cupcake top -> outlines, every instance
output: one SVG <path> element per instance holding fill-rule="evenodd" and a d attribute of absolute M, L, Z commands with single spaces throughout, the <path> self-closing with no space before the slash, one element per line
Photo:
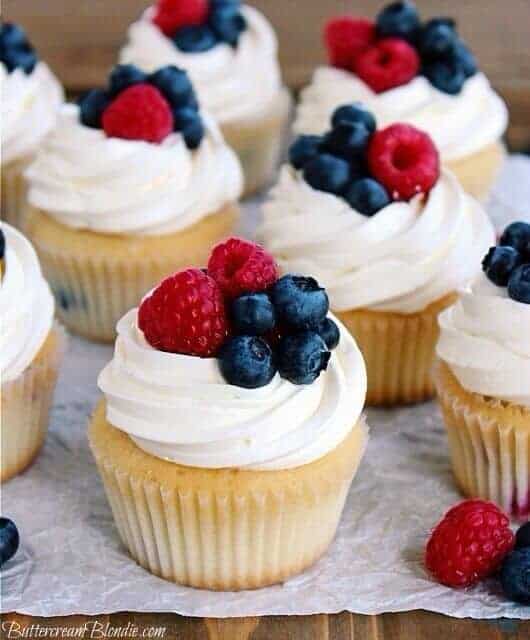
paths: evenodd
<path fill-rule="evenodd" d="M 491 248 L 483 260 L 483 273 L 479 275 L 470 288 L 463 292 L 459 301 L 440 316 L 441 333 L 437 349 L 439 357 L 447 363 L 462 386 L 468 391 L 530 408 L 530 223 L 516 222 L 508 226 L 501 237 L 499 245 Z"/>
<path fill-rule="evenodd" d="M 484 74 L 479 71 L 476 60 L 458 34 L 455 21 L 450 18 L 435 18 L 422 23 L 415 6 L 410 2 L 396 2 L 382 9 L 375 22 L 361 18 L 345 17 L 333 19 L 326 25 L 324 36 L 329 55 L 329 66 L 317 68 L 310 86 L 303 90 L 294 129 L 300 133 L 320 133 L 325 129 L 329 116 L 338 105 L 360 99 L 375 114 L 381 127 L 397 121 L 410 123 L 426 131 L 433 139 L 445 160 L 453 160 L 467 156 L 497 142 L 506 130 L 509 115 L 504 102 L 493 90 Z"/>
<path fill-rule="evenodd" d="M 2 277 L 0 285 L 0 321 L 2 329 L 0 333 L 0 372 L 3 383 L 17 378 L 31 363 L 44 343 L 52 327 L 54 314 L 54 301 L 49 287 L 42 275 L 37 256 L 29 241 L 19 232 L 7 224 L 1 222 L 0 233 L 0 258 L 2 262 Z"/>
<path fill-rule="evenodd" d="M 57 126 L 42 146 L 37 157 L 26 173 L 30 185 L 29 198 L 31 204 L 47 212 L 60 222 L 69 226 L 101 232 L 146 235 L 159 235 L 178 231 L 217 211 L 227 203 L 237 201 L 242 191 L 242 174 L 239 162 L 210 117 L 200 111 L 193 88 L 185 72 L 172 66 L 164 67 L 148 75 L 131 65 L 121 65 L 112 70 L 107 89 L 91 91 L 82 98 L 79 105 L 67 104 L 62 108 Z"/>
<path fill-rule="evenodd" d="M 243 5 L 237 0 L 159 0 L 156 4 L 147 9 L 141 19 L 130 26 L 128 43 L 121 52 L 121 62 L 133 63 L 149 72 L 163 65 L 174 64 L 187 70 L 198 92 L 201 103 L 222 125 L 265 114 L 271 102 L 281 87 L 281 78 L 277 54 L 278 45 L 273 29 L 264 16 L 253 8 Z"/>
<path fill-rule="evenodd" d="M 258 237 L 276 257 L 283 270 L 311 272 L 328 289 L 332 310 L 343 311 L 362 308 L 403 313 L 420 311 L 469 282 L 475 274 L 479 258 L 494 239 L 493 227 L 479 204 L 466 194 L 452 174 L 439 168 L 438 151 L 427 134 L 409 125 L 397 124 L 377 131 L 374 115 L 358 103 L 339 107 L 332 116 L 331 129 L 322 136 L 299 136 L 289 151 L 290 164 L 282 169 L 280 180 L 264 209 L 264 220 Z"/>
<path fill-rule="evenodd" d="M 39 61 L 23 30 L 17 25 L 10 23 L 2 23 L 0 27 L 0 89 L 2 97 L 2 134 L 1 139 L 2 165 L 32 153 L 54 125 L 59 107 L 63 99 L 63 91 L 58 81 L 45 63 Z"/>
<path fill-rule="evenodd" d="M 114 358 L 101 374 L 98 383 L 106 397 L 108 422 L 128 433 L 139 447 L 156 456 L 188 466 L 214 468 L 286 469 L 309 463 L 334 449 L 359 421 L 366 393 L 366 374 L 363 359 L 351 335 L 336 321 L 328 316 L 328 296 L 313 278 L 289 274 L 279 278 L 275 261 L 260 246 L 234 237 L 214 248 L 207 269 L 188 269 L 170 276 L 144 298 L 139 309 L 132 310 L 119 323 Z"/>

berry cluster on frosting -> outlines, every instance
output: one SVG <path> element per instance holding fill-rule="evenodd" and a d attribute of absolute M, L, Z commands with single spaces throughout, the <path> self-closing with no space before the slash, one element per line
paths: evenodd
<path fill-rule="evenodd" d="M 507 287 L 507 292 L 510 298 L 521 303 L 530 304 L 530 223 L 519 221 L 509 225 L 504 231 L 497 246 L 490 248 L 482 263 L 483 271 L 491 282 L 500 287 Z"/>
<path fill-rule="evenodd" d="M 38 62 L 38 58 L 23 29 L 16 24 L 3 22 L 0 27 L 0 60 L 5 66 L 9 74 L 16 69 L 22 69 L 26 74 L 30 74 L 34 69 Z"/>
<path fill-rule="evenodd" d="M 289 161 L 311 187 L 343 198 L 358 212 L 371 217 L 394 200 L 409 200 L 420 193 L 427 194 L 437 181 L 440 173 L 438 152 L 431 138 L 425 133 L 407 124 L 395 124 L 382 130 L 376 131 L 376 121 L 372 113 L 358 103 L 338 107 L 332 115 L 331 130 L 322 135 L 300 135 L 289 149 Z"/>
<path fill-rule="evenodd" d="M 443 92 L 454 95 L 460 93 L 466 80 L 477 73 L 478 68 L 475 58 L 459 36 L 454 19 L 442 17 L 434 18 L 422 24 L 416 6 L 411 2 L 406 0 L 389 4 L 378 15 L 375 22 L 363 18 L 343 17 L 330 20 L 325 27 L 324 37 L 331 65 L 356 73 L 373 91 L 379 93 L 406 84 L 419 74 L 425 76 L 434 87 Z"/>
<path fill-rule="evenodd" d="M 160 143 L 173 132 L 181 132 L 188 149 L 195 149 L 199 147 L 205 132 L 195 92 L 186 71 L 173 66 L 164 66 L 149 75 L 133 65 L 116 65 L 110 75 L 107 89 L 94 89 L 83 96 L 80 101 L 80 120 L 85 126 L 104 130 L 107 136 L 133 140 L 141 140 L 153 143 Z"/>
<path fill-rule="evenodd" d="M 266 386 L 277 374 L 297 385 L 312 384 L 327 367 L 332 351 L 339 343 L 340 333 L 336 324 L 328 317 L 329 303 L 327 293 L 313 278 L 296 275 L 279 276 L 275 260 L 261 246 L 239 238 L 230 238 L 213 249 L 206 269 L 191 268 L 167 277 L 141 304 L 138 314 L 138 325 L 148 343 L 160 351 L 203 357 L 217 357 L 222 375 L 229 384 L 250 389 Z"/>
<path fill-rule="evenodd" d="M 159 0 L 154 8 L 153 22 L 175 45 L 180 50 L 187 53 L 201 53 L 211 49 L 221 42 L 236 48 L 240 37 L 247 27 L 247 23 L 240 9 L 240 0 Z"/>

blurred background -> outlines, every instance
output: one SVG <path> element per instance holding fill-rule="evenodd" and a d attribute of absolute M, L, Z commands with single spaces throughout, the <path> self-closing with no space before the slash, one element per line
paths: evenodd
<path fill-rule="evenodd" d="M 150 4 L 149 0 L 3 0 L 3 19 L 22 23 L 44 59 L 51 65 L 69 90 L 78 91 L 101 84 L 108 70 L 116 61 L 117 51 L 124 41 L 127 27 Z M 481 67 L 510 105 L 511 125 L 508 135 L 510 146 L 515 149 L 530 149 L 530 0 L 417 0 L 423 18 L 449 14 L 457 19 L 461 33 L 476 54 Z M 276 27 L 280 43 L 280 54 L 285 77 L 290 86 L 297 89 L 307 82 L 314 67 L 326 59 L 321 40 L 321 28 L 327 18 L 342 13 L 357 14 L 372 18 L 387 1 L 383 0 L 249 0 L 251 4 L 262 10 Z"/>

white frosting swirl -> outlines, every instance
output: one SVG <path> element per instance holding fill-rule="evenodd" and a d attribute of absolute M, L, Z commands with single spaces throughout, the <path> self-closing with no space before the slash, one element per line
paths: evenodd
<path fill-rule="evenodd" d="M 320 134 L 329 128 L 331 116 L 336 107 L 360 100 L 375 115 L 379 128 L 398 122 L 409 123 L 427 132 L 432 138 L 440 151 L 443 160 L 455 160 L 479 151 L 487 146 L 500 140 L 508 125 L 508 112 L 505 104 L 492 88 L 484 74 L 479 73 L 467 80 L 459 95 L 450 95 L 437 90 L 424 76 L 418 76 L 407 84 L 379 94 L 373 92 L 370 87 L 354 74 L 332 67 L 320 67 L 315 72 L 311 83 L 302 93 L 294 127 L 296 132 Z"/>
<path fill-rule="evenodd" d="M 120 62 L 134 64 L 147 71 L 152 71 L 166 65 L 175 65 L 187 71 L 198 94 L 200 103 L 222 125 L 243 119 L 252 119 L 266 112 L 281 87 L 281 79 L 277 53 L 278 47 L 276 36 L 271 26 L 264 16 L 254 8 L 243 6 L 242 12 L 247 22 L 247 28 L 241 35 L 236 49 L 222 42 L 209 51 L 198 53 L 187 53 L 179 50 L 169 38 L 164 35 L 152 21 L 153 9 L 148 9 L 139 21 L 132 24 L 129 30 L 129 41 L 120 54 Z"/>
<path fill-rule="evenodd" d="M 478 203 L 465 193 L 451 173 L 444 171 L 427 198 L 420 195 L 407 202 L 393 202 L 370 218 L 354 210 L 346 201 L 334 195 L 315 190 L 292 167 L 286 166 L 282 171 L 279 183 L 272 192 L 271 199 L 264 207 L 264 222 L 258 233 L 259 240 L 274 254 L 284 272 L 311 274 L 327 289 L 333 311 L 343 311 L 362 308 L 403 313 L 421 311 L 430 304 L 468 283 L 476 273 L 480 258 L 494 241 L 494 230 L 486 214 Z"/>
<path fill-rule="evenodd" d="M 137 310 L 132 310 L 117 325 L 118 334 L 113 361 L 101 372 L 98 383 L 106 397 L 108 419 L 111 424 L 129 434 L 137 445 L 152 455 L 188 466 L 210 468 L 284 469 L 304 465 L 325 455 L 336 447 L 359 422 L 364 403 L 366 390 L 366 373 L 363 359 L 353 339 L 341 325 L 341 342 L 333 353 L 327 370 L 311 385 L 296 386 L 277 375 L 266 387 L 250 390 L 230 385 L 222 378 L 216 358 L 205 359 L 157 351 L 146 342 L 142 332 L 137 327 Z"/>
<path fill-rule="evenodd" d="M 462 386 L 468 391 L 530 407 L 530 305 L 509 299 L 506 288 L 498 287 L 489 281 L 484 274 L 480 274 L 469 290 L 463 292 L 459 301 L 452 307 L 441 314 L 439 320 L 441 331 L 437 352 L 440 358 L 447 363 Z"/>
<path fill-rule="evenodd" d="M 83 126 L 79 119 L 79 107 L 65 104 L 60 114 L 58 125 L 42 146 L 37 157 L 26 173 L 30 185 L 29 200 L 32 205 L 44 210 L 60 222 L 73 228 L 83 228 L 106 233 L 125 233 L 133 235 L 157 235 L 175 232 L 192 225 L 204 217 L 217 211 L 227 203 L 237 201 L 241 193 L 243 180 L 240 164 L 232 150 L 226 144 L 216 125 L 204 115 L 207 132 L 198 150 L 189 151 L 180 132 L 171 134 L 160 144 L 107 137 L 104 131 Z"/>
<path fill-rule="evenodd" d="M 0 62 L 0 85 L 2 108 L 2 132 L 1 137 L 2 165 L 34 152 L 37 147 L 53 127 L 56 121 L 58 109 L 63 100 L 63 90 L 58 81 L 45 63 L 39 61 L 32 73 L 26 74 L 22 69 L 18 68 L 9 73 L 4 64 Z"/>
<path fill-rule="evenodd" d="M 30 365 L 45 341 L 52 327 L 54 314 L 54 300 L 48 285 L 42 275 L 37 256 L 29 241 L 19 232 L 7 224 L 2 222 L 1 228 L 5 236 L 6 246 L 4 261 L 4 271 L 0 287 L 0 369 L 2 383 L 15 379 Z"/>

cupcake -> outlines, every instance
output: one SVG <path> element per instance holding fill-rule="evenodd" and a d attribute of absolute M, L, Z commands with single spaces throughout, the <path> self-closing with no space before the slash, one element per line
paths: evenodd
<path fill-rule="evenodd" d="M 50 290 L 41 273 L 36 253 L 26 238 L 6 223 L 2 223 L 0 229 L 0 258 L 1 264 L 0 301 L 0 316 L 2 328 L 0 335 L 1 406 L 0 437 L 1 454 L 0 481 L 3 482 L 25 470 L 37 455 L 43 443 L 47 432 L 49 412 L 65 342 L 63 332 L 54 322 L 54 301 Z"/>
<path fill-rule="evenodd" d="M 466 190 L 480 200 L 486 198 L 502 164 L 505 154 L 502 137 L 507 127 L 508 115 L 505 104 L 492 88 L 485 75 L 479 70 L 476 60 L 458 34 L 454 20 L 450 18 L 435 18 L 422 23 L 413 3 L 407 1 L 392 3 L 381 11 L 375 23 L 361 18 L 343 17 L 330 20 L 325 28 L 324 37 L 329 56 L 329 64 L 316 69 L 310 85 L 302 92 L 294 129 L 299 133 L 321 133 L 326 127 L 331 113 L 341 104 L 361 101 L 375 114 L 381 127 L 396 122 L 406 122 L 427 132 L 438 147 L 443 162 L 459 179 Z"/>
<path fill-rule="evenodd" d="M 479 204 L 465 193 L 452 173 L 439 167 L 438 152 L 427 134 L 409 125 L 396 124 L 377 131 L 373 113 L 356 104 L 339 107 L 333 114 L 331 129 L 322 136 L 304 135 L 295 141 L 289 152 L 289 164 L 282 168 L 280 179 L 264 209 L 264 220 L 257 236 L 277 259 L 283 271 L 312 273 L 328 290 L 332 310 L 353 334 L 365 358 L 368 372 L 368 403 L 374 405 L 394 405 L 421 401 L 433 396 L 433 385 L 431 373 L 438 331 L 437 314 L 455 301 L 456 291 L 475 275 L 479 258 L 494 239 L 493 227 Z"/>
<path fill-rule="evenodd" d="M 243 590 L 280 582 L 312 565 L 327 549 L 334 536 L 350 484 L 363 455 L 368 433 L 361 416 L 367 386 L 363 359 L 353 339 L 339 322 L 328 316 L 328 296 L 312 277 L 287 275 L 279 279 L 273 259 L 257 245 L 233 237 L 213 250 L 206 269 L 186 269 L 165 279 L 119 322 L 114 357 L 98 378 L 104 398 L 94 413 L 88 436 L 121 538 L 134 559 L 151 573 L 179 584 L 216 590 Z"/>
<path fill-rule="evenodd" d="M 58 81 L 45 63 L 38 60 L 36 53 L 29 43 L 23 30 L 15 24 L 2 23 L 0 27 L 0 86 L 2 98 L 1 169 L 1 218 L 16 226 L 21 225 L 26 199 L 26 190 L 23 177 L 24 170 L 33 157 L 36 150 L 55 123 L 59 107 L 63 99 L 63 91 Z"/>
<path fill-rule="evenodd" d="M 235 0 L 224 2 L 220 0 L 158 0 L 129 28 L 128 41 L 119 58 L 122 63 L 132 63 L 149 72 L 163 65 L 173 64 L 186 70 L 196 88 L 201 104 L 217 120 L 227 142 L 238 155 L 244 171 L 246 195 L 253 193 L 271 180 L 278 161 L 290 108 L 290 96 L 282 84 L 277 52 L 278 47 L 275 34 L 270 24 L 260 12 Z"/>
<path fill-rule="evenodd" d="M 238 160 L 209 116 L 199 111 L 193 89 L 185 72 L 173 67 L 164 67 L 149 75 L 132 66 L 117 66 L 111 74 L 108 89 L 91 91 L 78 105 L 68 104 L 62 108 L 57 126 L 26 173 L 29 183 L 28 233 L 38 252 L 57 302 L 59 316 L 68 328 L 91 339 L 109 341 L 115 337 L 115 325 L 128 309 L 138 304 L 144 292 L 179 267 L 204 263 L 211 244 L 229 236 L 238 216 L 237 201 L 242 189 L 242 174 Z"/>
<path fill-rule="evenodd" d="M 490 249 L 483 261 L 483 269 L 469 289 L 462 293 L 460 300 L 440 316 L 441 335 L 437 348 L 439 359 L 436 374 L 436 386 L 448 434 L 453 470 L 459 488 L 467 496 L 484 498 L 495 502 L 511 515 L 528 518 L 530 510 L 530 223 L 514 222 L 506 229 L 500 240 L 500 245 Z"/>

